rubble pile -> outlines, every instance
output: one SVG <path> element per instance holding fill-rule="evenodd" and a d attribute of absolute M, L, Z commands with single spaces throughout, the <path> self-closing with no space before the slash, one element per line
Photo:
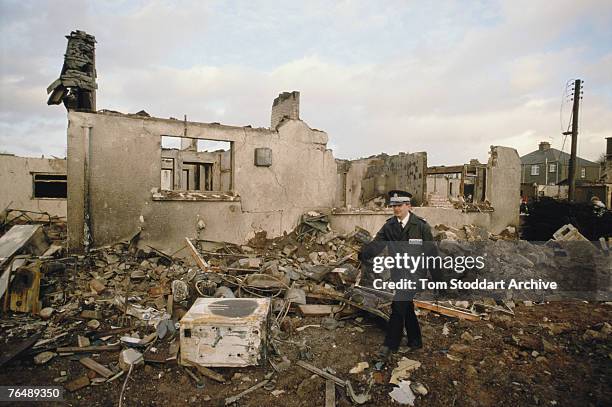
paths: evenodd
<path fill-rule="evenodd" d="M 529 292 L 506 290 L 502 292 L 479 290 L 478 296 L 490 296 L 500 301 L 506 299 L 543 301 L 558 299 L 561 295 L 588 300 L 606 300 L 609 268 L 609 243 L 603 241 L 600 248 L 590 242 L 570 224 L 561 227 L 551 240 L 544 242 L 532 242 L 518 239 L 516 229 L 510 225 L 497 235 L 491 234 L 484 229 L 473 225 L 466 225 L 459 229 L 440 224 L 433 227 L 435 239 L 439 241 L 438 247 L 441 255 L 462 256 L 473 256 L 484 255 L 485 268 L 481 269 L 473 267 L 458 275 L 447 272 L 446 277 L 470 281 L 485 278 L 491 280 L 523 280 L 538 279 L 555 281 L 560 285 L 558 289 L 529 290 Z M 571 231 L 564 236 L 565 230 Z"/>
<path fill-rule="evenodd" d="M 361 404 L 370 399 L 373 384 L 386 368 L 380 364 L 359 363 L 348 375 L 363 378 L 352 383 L 333 371 L 321 369 L 313 364 L 313 349 L 304 339 L 296 341 L 316 328 L 332 333 L 352 321 L 354 332 L 363 332 L 364 317 L 388 318 L 392 294 L 371 289 L 362 280 L 368 279 L 357 257 L 361 246 L 373 238 L 366 230 L 358 228 L 350 234 L 339 234 L 332 230 L 325 215 L 309 211 L 292 233 L 270 240 L 262 233 L 245 245 L 185 240 L 186 258 L 168 254 L 138 242 L 138 234 L 130 241 L 91 250 L 87 256 L 68 256 L 58 240 L 63 227 L 50 223 L 43 228 L 46 243 L 34 250 L 32 238 L 8 262 L 11 275 L 38 275 L 36 297 L 28 297 L 31 309 L 13 309 L 7 300 L 18 291 L 30 292 L 33 286 L 16 289 L 16 278 L 7 286 L 4 305 L 5 316 L 0 321 L 0 342 L 5 349 L 0 360 L 0 366 L 24 356 L 40 366 L 55 366 L 54 360 L 72 361 L 70 373 L 59 369 L 53 382 L 60 383 L 70 392 L 127 378 L 143 367 L 175 364 L 180 361 L 181 343 L 195 328 L 182 332 L 180 322 L 198 298 L 268 298 L 270 302 L 269 334 L 257 333 L 266 344 L 264 359 L 273 369 L 264 380 L 225 400 L 229 404 L 260 388 L 271 389 L 278 395 L 285 391 L 274 387 L 277 376 L 293 363 L 340 388 L 352 403 Z M 460 229 L 437 224 L 433 229 L 442 255 L 458 255 L 486 250 L 492 263 L 490 267 L 503 275 L 528 275 L 536 267 L 558 268 L 554 247 L 519 241 L 515 229 L 509 226 L 500 235 L 491 235 L 485 230 L 469 224 Z M 415 303 L 421 314 L 431 313 L 470 323 L 481 319 L 506 322 L 513 318 L 518 299 L 492 297 L 488 298 L 452 298 L 434 302 L 416 298 Z M 180 369 L 200 389 L 207 379 L 224 384 L 232 372 L 230 367 L 217 371 L 193 362 L 198 355 Z M 408 401 L 427 396 L 428 390 L 422 383 L 409 381 L 410 373 L 393 371 L 397 386 L 391 398 Z M 466 349 L 456 345 L 448 355 L 449 360 L 461 360 Z M 469 279 L 479 275 L 468 272 L 462 277 Z M 413 370 L 420 362 L 408 360 Z M 446 323 L 441 335 L 449 335 Z M 461 338 L 473 342 L 466 332 Z M 515 252 L 518 243 L 521 254 Z"/>
<path fill-rule="evenodd" d="M 84 387 L 113 381 L 140 363 L 166 363 L 177 359 L 179 322 L 197 298 L 268 297 L 272 299 L 273 322 L 272 333 L 277 335 L 286 328 L 288 312 L 309 316 L 323 316 L 355 312 L 324 304 L 343 300 L 345 293 L 336 289 L 355 284 L 359 278 L 360 272 L 357 256 L 360 244 L 371 237 L 363 229 L 342 237 L 330 230 L 326 217 L 316 213 L 308 213 L 295 233 L 275 240 L 255 239 L 252 245 L 219 244 L 212 250 L 208 247 L 195 249 L 188 258 L 173 257 L 148 246 L 138 247 L 136 238 L 131 241 L 91 250 L 87 256 L 64 257 L 63 249 L 46 256 L 39 251 L 17 255 L 22 259 L 19 270 L 11 270 L 12 281 L 7 290 L 7 298 L 16 292 L 15 272 L 27 268 L 36 268 L 40 275 L 34 307 L 31 314 L 14 314 L 2 322 L 1 340 L 9 350 L 3 363 L 24 355 L 32 355 L 35 364 L 47 365 L 56 357 L 76 358 L 82 365 L 81 376 L 58 375 L 56 383 L 64 383 L 67 390 L 76 391 Z M 93 354 L 119 353 L 117 357 L 102 364 L 86 355 Z M 185 368 L 191 375 L 202 375 L 202 366 L 194 370 Z M 54 231 L 47 227 L 47 241 Z M 196 248 L 190 240 L 186 239 L 187 247 Z M 329 323 L 337 324 L 336 319 L 331 318 Z M 321 304 L 312 304 L 312 297 Z"/>
<path fill-rule="evenodd" d="M 455 209 L 460 209 L 464 212 L 491 212 L 495 209 L 491 205 L 489 201 L 487 200 L 480 202 L 469 202 L 465 200 L 461 195 L 458 200 L 452 202 Z"/>
<path fill-rule="evenodd" d="M 0 236 L 7 232 L 13 225 L 32 224 L 36 223 L 45 225 L 45 234 L 50 242 L 59 245 L 65 240 L 66 232 L 66 224 L 65 219 L 52 215 L 47 212 L 39 212 L 8 208 L 6 208 L 0 212 Z"/>

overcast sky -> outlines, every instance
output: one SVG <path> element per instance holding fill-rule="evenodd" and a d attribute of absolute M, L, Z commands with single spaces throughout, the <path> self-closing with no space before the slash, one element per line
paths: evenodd
<path fill-rule="evenodd" d="M 97 38 L 98 108 L 133 113 L 143 109 L 153 116 L 182 118 L 186 113 L 189 120 L 268 128 L 272 101 L 281 91 L 301 91 L 301 118 L 312 127 L 328 132 L 329 145 L 337 158 L 355 158 L 380 153 L 427 151 L 429 165 L 464 163 L 471 158 L 486 160 L 490 145 L 513 146 L 523 155 L 537 148 L 538 141 L 547 141 L 560 150 L 572 105 L 563 98 L 566 81 L 579 77 L 585 81 L 578 154 L 594 161 L 605 151 L 605 137 L 612 137 L 612 1 L 594 1 L 337 1 L 176 1 L 0 1 L 0 150 L 26 156 L 66 156 L 66 112 L 64 106 L 46 106 L 46 87 L 59 76 L 66 46 L 65 34 L 80 28 Z M 569 138 L 564 149 L 569 152 Z"/>

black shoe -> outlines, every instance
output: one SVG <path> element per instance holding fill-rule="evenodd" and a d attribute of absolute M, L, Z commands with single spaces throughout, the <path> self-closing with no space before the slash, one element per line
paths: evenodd
<path fill-rule="evenodd" d="M 376 354 L 376 357 L 380 360 L 386 360 L 394 350 L 385 345 L 382 345 Z"/>
<path fill-rule="evenodd" d="M 423 345 L 421 340 L 416 340 L 418 341 L 409 341 L 408 343 L 408 347 L 412 350 L 414 350 L 421 349 Z"/>

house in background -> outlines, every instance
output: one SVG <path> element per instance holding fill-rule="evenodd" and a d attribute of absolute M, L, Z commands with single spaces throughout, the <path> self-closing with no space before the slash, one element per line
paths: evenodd
<path fill-rule="evenodd" d="M 546 196 L 561 199 L 568 199 L 568 178 L 570 154 L 550 147 L 550 142 L 539 142 L 539 149 L 521 157 L 521 195 L 530 199 L 540 196 Z M 610 201 L 605 185 L 601 184 L 602 170 L 601 164 L 577 157 L 576 170 L 576 202 L 588 202 L 592 196 L 597 195 L 606 202 Z"/>
<path fill-rule="evenodd" d="M 540 142 L 538 150 L 532 152 L 521 157 L 521 184 L 554 185 L 558 185 L 567 180 L 569 166 L 570 154 L 551 147 L 549 142 Z M 577 157 L 576 176 L 577 184 L 592 183 L 597 182 L 600 177 L 600 166 L 598 163 Z"/>
<path fill-rule="evenodd" d="M 606 151 L 605 160 L 602 166 L 602 173 L 600 181 L 604 183 L 612 184 L 612 137 L 607 137 L 606 140 L 607 142 L 606 147 Z"/>

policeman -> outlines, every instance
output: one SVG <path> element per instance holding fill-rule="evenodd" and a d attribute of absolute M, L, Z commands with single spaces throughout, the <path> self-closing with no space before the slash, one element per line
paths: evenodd
<path fill-rule="evenodd" d="M 388 219 L 371 243 L 364 246 L 360 254 L 360 260 L 367 264 L 373 258 L 387 248 L 389 256 L 394 256 L 398 253 L 412 256 L 427 255 L 425 256 L 437 255 L 437 250 L 434 245 L 430 227 L 425 220 L 411 212 L 411 194 L 407 192 L 393 189 L 389 194 L 389 205 L 393 208 L 394 216 Z M 387 326 L 385 340 L 377 355 L 381 359 L 386 359 L 390 353 L 398 350 L 405 328 L 407 333 L 408 345 L 411 349 L 417 349 L 422 347 L 422 341 L 420 327 L 414 309 L 413 297 L 416 292 L 412 290 L 396 290 L 392 304 L 390 319 Z M 412 273 L 394 268 L 391 271 L 391 279 L 395 282 L 407 277 L 416 282 L 420 278 L 425 278 L 426 270 L 421 268 Z M 440 271 L 432 270 L 432 275 Z"/>

